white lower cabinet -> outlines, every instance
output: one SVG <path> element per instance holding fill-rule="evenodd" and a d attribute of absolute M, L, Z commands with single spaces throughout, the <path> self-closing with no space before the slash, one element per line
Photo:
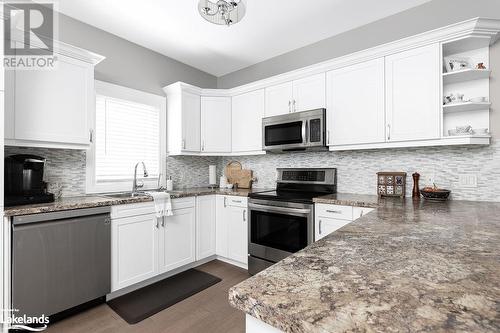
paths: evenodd
<path fill-rule="evenodd" d="M 228 196 L 217 196 L 216 203 L 216 214 L 217 218 L 216 227 L 217 232 L 216 241 L 216 255 L 247 265 L 248 243 L 248 217 L 247 198 Z"/>
<path fill-rule="evenodd" d="M 194 197 L 172 200 L 173 215 L 164 219 L 155 217 L 153 202 L 114 206 L 111 208 L 112 227 L 112 292 L 132 285 L 195 261 L 196 238 L 195 233 L 195 222 L 196 210 Z"/>
<path fill-rule="evenodd" d="M 211 195 L 209 196 L 200 196 L 196 198 L 196 260 L 200 260 L 216 254 L 216 196 Z"/>
<path fill-rule="evenodd" d="M 355 220 L 367 214 L 373 210 L 373 208 L 347 206 L 323 204 L 315 204 L 315 241 L 317 241 L 338 229 Z"/>
<path fill-rule="evenodd" d="M 185 208 L 173 210 L 173 216 L 165 217 L 161 224 L 160 233 L 160 273 L 164 273 L 196 261 L 196 252 L 195 224 L 196 210 L 194 206 Z"/>
<path fill-rule="evenodd" d="M 131 285 L 153 277 L 158 274 L 158 234 L 156 224 L 157 222 L 154 214 L 152 205 L 146 205 L 151 207 L 151 213 L 147 214 L 117 218 L 112 218 L 112 277 L 111 290 L 114 291 Z"/>

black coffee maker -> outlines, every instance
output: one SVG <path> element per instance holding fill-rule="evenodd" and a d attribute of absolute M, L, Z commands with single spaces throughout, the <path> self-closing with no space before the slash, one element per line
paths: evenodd
<path fill-rule="evenodd" d="M 54 202 L 54 195 L 47 192 L 47 184 L 43 181 L 45 161 L 43 157 L 25 154 L 20 154 L 5 157 L 4 178 L 5 188 L 4 203 L 6 207 L 11 206 L 29 204 Z"/>

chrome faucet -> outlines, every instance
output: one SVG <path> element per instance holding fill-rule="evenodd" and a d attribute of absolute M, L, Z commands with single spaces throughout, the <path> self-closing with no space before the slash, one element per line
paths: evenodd
<path fill-rule="evenodd" d="M 144 161 L 136 163 L 136 164 L 134 168 L 134 178 L 133 182 L 132 195 L 136 194 L 138 192 L 137 189 L 140 188 L 144 187 L 144 182 L 142 181 L 137 182 L 137 169 L 139 164 L 142 164 L 143 168 L 143 177 L 148 177 L 148 174 L 145 163 L 143 162 Z"/>

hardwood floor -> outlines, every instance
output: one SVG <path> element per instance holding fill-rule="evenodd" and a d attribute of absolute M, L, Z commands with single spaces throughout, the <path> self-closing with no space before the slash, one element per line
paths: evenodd
<path fill-rule="evenodd" d="M 246 270 L 215 260 L 196 268 L 222 278 L 221 282 L 154 315 L 134 325 L 129 325 L 106 304 L 100 305 L 51 325 L 45 332 L 54 333 L 58 332 L 71 333 L 107 333 L 118 332 L 131 333 L 160 332 L 164 333 L 201 332 L 205 333 L 214 332 L 243 333 L 245 329 L 245 316 L 242 312 L 231 307 L 227 301 L 229 288 L 250 277 Z"/>

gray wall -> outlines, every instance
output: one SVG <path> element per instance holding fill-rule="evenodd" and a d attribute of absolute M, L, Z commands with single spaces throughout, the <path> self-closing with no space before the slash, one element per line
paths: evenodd
<path fill-rule="evenodd" d="M 217 84 L 217 77 L 145 48 L 109 33 L 62 14 L 59 14 L 59 40 L 97 53 L 107 57 L 104 61 L 97 65 L 95 72 L 96 79 L 136 89 L 156 94 L 163 95 L 162 87 L 174 82 L 181 81 L 205 88 L 215 88 Z"/>
<path fill-rule="evenodd" d="M 389 42 L 478 16 L 500 18 L 500 0 L 434 0 L 422 5 L 341 34 L 323 40 L 318 42 L 259 63 L 218 78 L 218 88 L 230 88 L 324 61 Z M 275 41 L 279 43 L 279 38 Z"/>

